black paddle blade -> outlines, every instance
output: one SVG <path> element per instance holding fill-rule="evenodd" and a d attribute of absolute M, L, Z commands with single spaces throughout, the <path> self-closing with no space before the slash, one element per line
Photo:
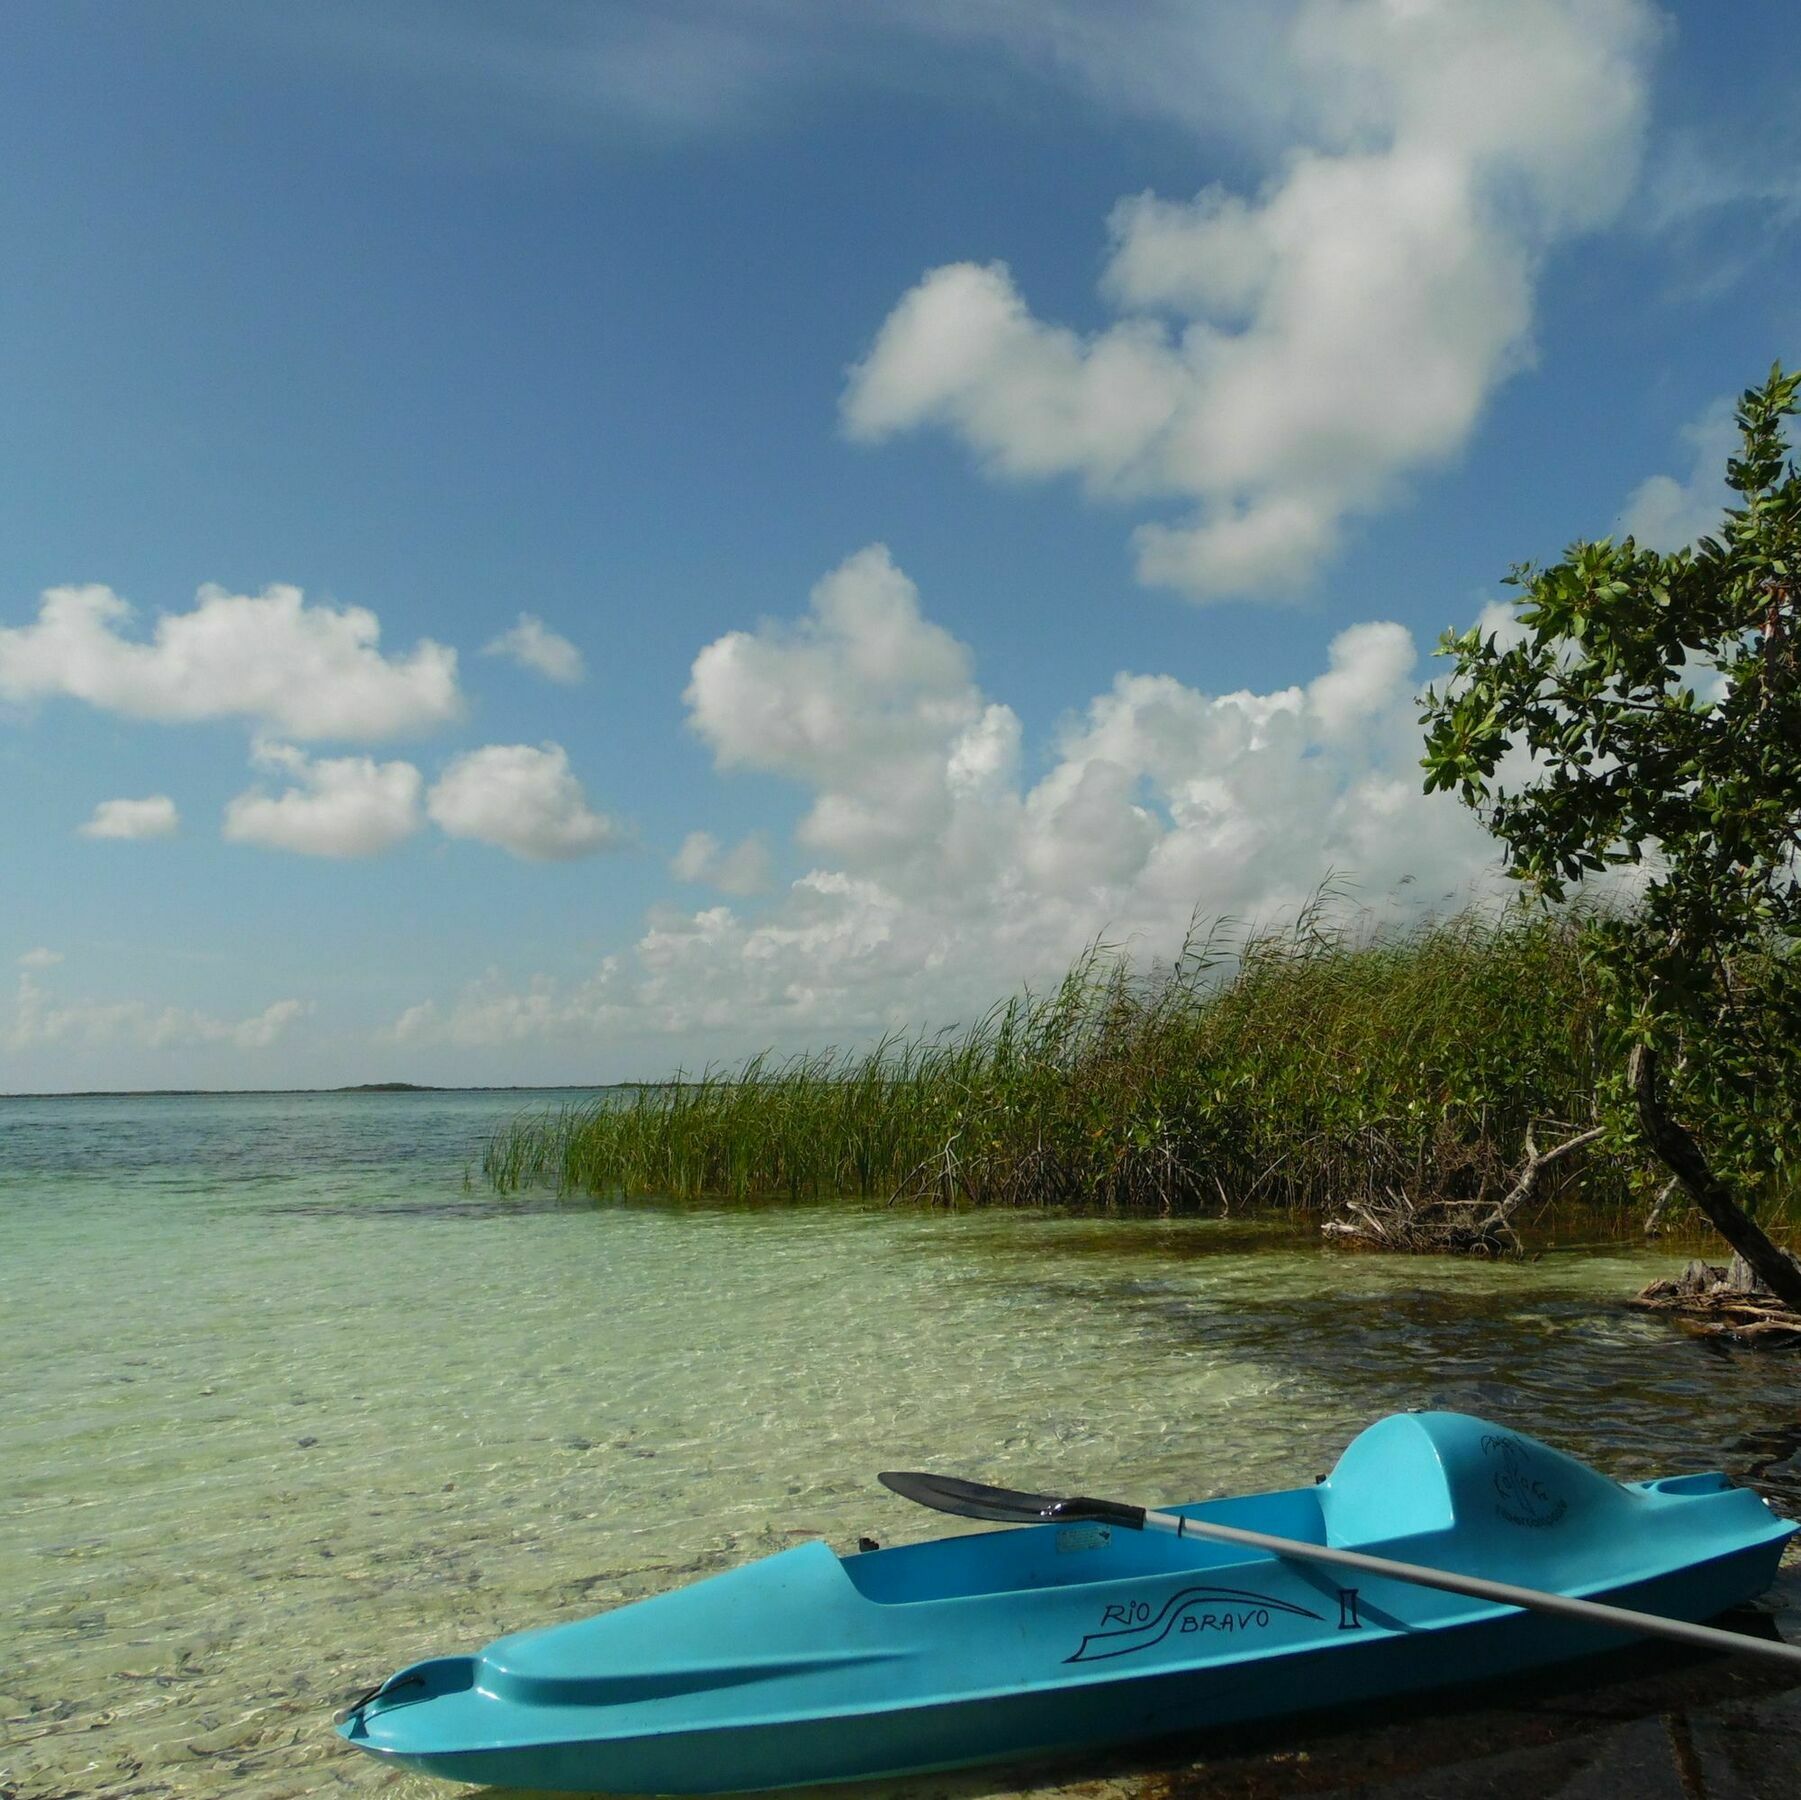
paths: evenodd
<path fill-rule="evenodd" d="M 1058 1516 L 1056 1509 L 1064 1503 L 1057 1497 L 1017 1491 L 924 1472 L 889 1472 L 879 1473 L 878 1480 L 889 1489 L 914 1502 L 958 1516 L 1005 1523 L 1041 1523 Z"/>
<path fill-rule="evenodd" d="M 1100 1520 L 1133 1529 L 1142 1529 L 1144 1509 L 1081 1496 L 1067 1498 L 1019 1491 L 923 1472 L 888 1472 L 880 1472 L 878 1479 L 891 1490 L 912 1501 L 949 1514 L 1000 1523 L 1037 1523 Z"/>

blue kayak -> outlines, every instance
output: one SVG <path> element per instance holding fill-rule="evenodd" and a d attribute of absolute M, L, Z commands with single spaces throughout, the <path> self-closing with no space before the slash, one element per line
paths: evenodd
<path fill-rule="evenodd" d="M 1619 1646 L 1629 1634 L 1384 1578 L 1360 1577 L 1233 1546 L 1084 1522 L 972 1534 L 842 1557 L 818 1541 L 588 1620 L 504 1636 L 479 1654 L 435 1658 L 399 1671 L 339 1726 L 359 1750 L 450 1780 L 576 1792 L 705 1793 L 898 1775 L 1196 1730 L 1497 1676 Z M 1363 1431 L 1316 1486 L 1171 1508 L 1186 1517 L 1357 1550 L 1688 1620 L 1707 1620 L 1764 1592 L 1795 1527 L 1719 1473 L 1620 1484 L 1538 1441 L 1456 1413 L 1389 1416 Z"/>

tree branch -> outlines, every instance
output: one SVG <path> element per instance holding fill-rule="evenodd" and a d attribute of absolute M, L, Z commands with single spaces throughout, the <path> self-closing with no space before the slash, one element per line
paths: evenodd
<path fill-rule="evenodd" d="M 1513 1187 L 1495 1206 L 1477 1229 L 1484 1232 L 1510 1226 L 1512 1215 L 1533 1196 L 1545 1168 L 1557 1160 L 1605 1136 L 1605 1126 L 1594 1126 L 1542 1152 L 1537 1149 L 1533 1123 L 1529 1123 L 1526 1132 L 1527 1161 Z"/>
<path fill-rule="evenodd" d="M 1631 1050 L 1627 1073 L 1646 1141 L 1693 1201 L 1748 1264 L 1764 1286 L 1796 1312 L 1801 1314 L 1801 1265 L 1774 1244 L 1714 1174 L 1692 1135 L 1666 1109 L 1658 1084 L 1657 1051 L 1640 1042 Z"/>

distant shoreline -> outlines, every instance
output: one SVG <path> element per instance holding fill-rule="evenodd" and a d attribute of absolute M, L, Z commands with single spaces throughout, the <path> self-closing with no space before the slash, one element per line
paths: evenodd
<path fill-rule="evenodd" d="M 32 1100 L 97 1098 L 200 1097 L 212 1098 L 337 1095 L 386 1095 L 551 1092 L 592 1092 L 672 1084 L 629 1080 L 599 1083 L 483 1084 L 456 1086 L 391 1082 L 329 1087 L 228 1089 L 220 1090 L 169 1088 L 123 1090 L 80 1090 L 0 1092 L 0 1100 Z"/>

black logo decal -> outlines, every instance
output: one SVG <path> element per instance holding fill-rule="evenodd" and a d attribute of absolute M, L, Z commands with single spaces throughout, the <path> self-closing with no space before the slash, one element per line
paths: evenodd
<path fill-rule="evenodd" d="M 1492 1464 L 1497 1514 L 1512 1524 L 1538 1529 L 1556 1525 L 1568 1511 L 1568 1502 L 1541 1478 L 1541 1464 L 1517 1437 L 1503 1434 L 1484 1435 L 1481 1448 Z"/>
<path fill-rule="evenodd" d="M 1181 1589 L 1156 1608 L 1148 1599 L 1109 1604 L 1103 1611 L 1099 1628 L 1085 1636 L 1076 1652 L 1064 1660 L 1071 1663 L 1090 1662 L 1132 1654 L 1151 1648 L 1171 1636 L 1212 1632 L 1233 1633 L 1266 1629 L 1277 1613 L 1318 1620 L 1320 1614 L 1254 1591 L 1208 1586 Z"/>

